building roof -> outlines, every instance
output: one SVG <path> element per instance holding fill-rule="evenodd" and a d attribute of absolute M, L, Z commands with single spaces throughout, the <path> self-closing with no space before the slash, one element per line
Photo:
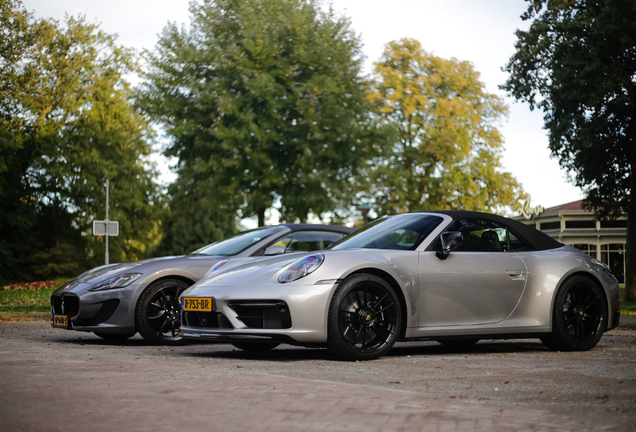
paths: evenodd
<path fill-rule="evenodd" d="M 585 210 L 582 205 L 583 204 L 583 200 L 580 200 L 572 202 L 553 207 L 545 209 L 545 212 L 556 212 L 564 210 Z"/>

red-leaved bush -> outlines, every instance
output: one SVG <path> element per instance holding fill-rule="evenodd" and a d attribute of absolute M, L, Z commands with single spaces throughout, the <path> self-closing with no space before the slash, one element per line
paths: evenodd
<path fill-rule="evenodd" d="M 61 281 L 57 282 L 53 281 L 37 281 L 35 282 L 25 283 L 21 283 L 13 284 L 5 286 L 0 286 L 0 290 L 37 290 L 49 288 L 55 288 L 64 285 L 67 281 Z"/>

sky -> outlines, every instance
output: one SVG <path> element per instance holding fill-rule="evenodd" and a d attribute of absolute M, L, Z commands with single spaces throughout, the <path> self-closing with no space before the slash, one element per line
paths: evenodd
<path fill-rule="evenodd" d="M 334 10 L 349 17 L 354 31 L 361 36 L 366 62 L 366 72 L 371 73 L 374 62 L 379 59 L 387 42 L 404 38 L 418 39 L 425 50 L 443 58 L 455 58 L 461 61 L 470 61 L 480 74 L 488 92 L 504 97 L 510 114 L 498 127 L 506 141 L 502 161 L 503 169 L 512 173 L 530 195 L 532 204 L 547 208 L 584 198 L 581 190 L 567 181 L 567 171 L 560 168 L 557 160 L 550 157 L 547 133 L 543 128 L 543 112 L 529 110 L 528 106 L 509 97 L 497 87 L 506 81 L 508 74 L 500 70 L 515 52 L 516 29 L 528 29 L 529 24 L 519 18 L 526 8 L 526 1 L 519 0 L 332 0 Z M 101 23 L 101 29 L 109 33 L 118 33 L 118 43 L 139 50 L 147 49 L 152 50 L 162 30 L 169 21 L 184 25 L 189 23 L 189 0 L 23 0 L 25 7 L 37 16 L 63 20 L 65 15 L 85 15 L 88 21 Z M 175 178 L 166 159 L 158 155 L 154 159 L 162 173 L 160 180 L 167 183 Z M 276 224 L 276 215 L 272 214 L 268 222 Z"/>

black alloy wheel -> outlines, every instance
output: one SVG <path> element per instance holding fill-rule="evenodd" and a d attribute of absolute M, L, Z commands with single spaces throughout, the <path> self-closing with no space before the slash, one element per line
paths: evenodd
<path fill-rule="evenodd" d="M 601 338 L 607 326 L 608 313 L 604 293 L 598 285 L 585 276 L 576 276 L 567 280 L 560 289 L 556 296 L 553 314 L 553 332 L 541 338 L 542 342 L 552 349 L 566 351 L 583 351 L 588 350 L 595 346 Z"/>
<path fill-rule="evenodd" d="M 138 300 L 135 315 L 137 329 L 144 339 L 152 344 L 171 345 L 179 345 L 184 343 L 180 332 L 181 316 L 179 297 L 190 285 L 179 279 L 165 279 L 154 283 L 147 287 Z"/>
<path fill-rule="evenodd" d="M 399 334 L 402 319 L 399 299 L 389 284 L 381 278 L 370 274 L 358 274 L 345 279 L 335 292 L 329 311 L 328 334 L 327 348 L 337 355 L 349 360 L 369 360 L 377 358 L 385 354 L 392 348 Z"/>

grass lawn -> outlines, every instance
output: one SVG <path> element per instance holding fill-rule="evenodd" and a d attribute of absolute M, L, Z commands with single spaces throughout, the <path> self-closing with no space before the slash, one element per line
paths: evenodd
<path fill-rule="evenodd" d="M 56 286 L 51 288 L 29 289 L 20 287 L 16 289 L 8 289 L 0 290 L 0 312 L 16 313 L 33 312 L 50 312 L 50 297 L 52 292 L 67 281 L 73 278 L 65 278 L 63 279 L 58 279 L 54 281 Z M 27 285 L 32 287 L 31 283 Z"/>
<path fill-rule="evenodd" d="M 621 310 L 621 314 L 624 315 L 636 315 L 636 302 L 631 301 L 621 300 L 620 302 Z"/>

